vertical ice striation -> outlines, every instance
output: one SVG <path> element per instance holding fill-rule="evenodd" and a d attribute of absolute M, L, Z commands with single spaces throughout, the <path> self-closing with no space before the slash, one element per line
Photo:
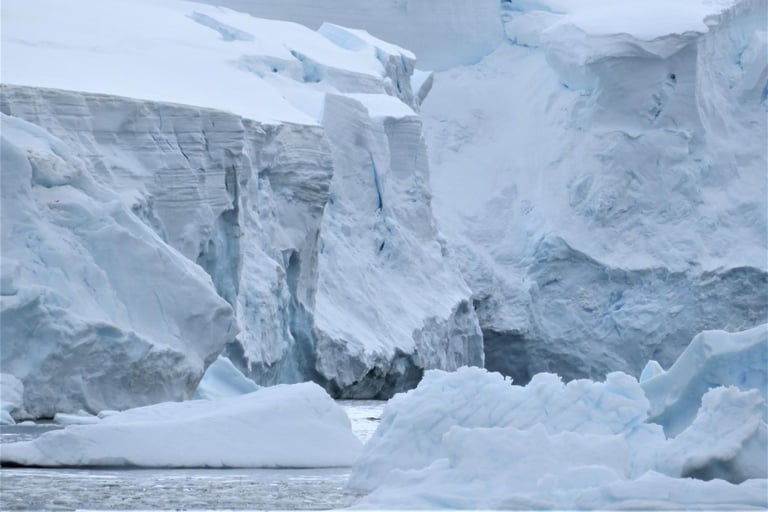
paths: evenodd
<path fill-rule="evenodd" d="M 223 349 L 250 378 L 262 384 L 316 380 L 337 396 L 383 397 L 416 384 L 424 368 L 455 368 L 463 364 L 482 364 L 482 341 L 474 312 L 468 305 L 468 290 L 446 259 L 431 217 L 428 168 L 417 116 L 372 118 L 359 99 L 330 95 L 325 106 L 326 127 L 286 124 L 264 124 L 219 111 L 109 96 L 38 88 L 4 85 L 2 107 L 5 127 L 30 126 L 53 141 L 47 157 L 30 156 L 33 189 L 72 185 L 52 171 L 60 159 L 71 159 L 94 201 L 74 218 L 66 217 L 66 228 L 82 239 L 80 224 L 92 216 L 103 195 L 126 209 L 116 219 L 143 231 L 141 237 L 170 255 L 185 275 L 193 275 L 202 288 L 197 293 L 165 263 L 156 270 L 138 259 L 136 242 L 119 243 L 114 236 L 85 244 L 84 253 L 107 260 L 83 260 L 85 290 L 71 282 L 72 272 L 64 251 L 57 262 L 46 260 L 36 274 L 48 291 L 20 304 L 19 282 L 27 285 L 27 271 L 41 248 L 29 247 L 30 255 L 20 255 L 18 215 L 4 214 L 3 277 L 3 307 L 3 368 L 25 383 L 25 414 L 42 417 L 63 410 L 122 408 L 163 399 L 188 398 L 207 364 Z M 103 314 L 82 324 L 64 319 L 76 314 L 79 295 L 93 296 Z M 3 180 L 19 179 L 21 161 L 4 163 Z M 92 357 L 68 347 L 77 341 L 84 351 L 89 342 L 107 353 Z M 36 327 L 43 316 L 52 320 L 50 336 Z M 44 275 L 58 264 L 62 271 L 60 283 Z M 61 305 L 60 293 L 69 294 L 64 309 L 51 310 L 47 303 Z M 380 95 L 363 95 L 376 113 Z M 162 332 L 170 322 L 183 322 L 183 328 Z M 39 228 L 24 227 L 25 236 L 33 236 Z M 29 200 L 20 194 L 9 207 Z M 82 374 L 90 375 L 92 386 L 83 384 Z M 41 343 L 45 348 L 24 347 L 28 343 Z M 158 303 L 145 300 L 155 294 Z"/>
<path fill-rule="evenodd" d="M 0 300 L 1 373 L 13 375 L 23 383 L 23 399 L 13 413 L 15 417 L 52 417 L 56 412 L 130 407 L 171 399 L 184 399 L 192 394 L 205 369 L 237 331 L 230 306 L 216 294 L 208 274 L 170 246 L 129 210 L 117 192 L 95 178 L 92 163 L 80 158 L 85 153 L 37 125 L 2 114 L 2 248 L 3 266 L 10 262 L 15 268 Z M 68 120 L 85 121 L 72 114 Z"/>

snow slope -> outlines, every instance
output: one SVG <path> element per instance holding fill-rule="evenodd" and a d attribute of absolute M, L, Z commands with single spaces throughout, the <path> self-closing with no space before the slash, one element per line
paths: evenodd
<path fill-rule="evenodd" d="M 577 379 L 565 384 L 556 375 L 539 373 L 525 386 L 512 385 L 499 374 L 476 368 L 463 368 L 454 373 L 428 372 L 415 390 L 395 396 L 385 407 L 379 427 L 354 465 L 349 484 L 351 488 L 373 492 L 362 500 L 360 508 L 565 509 L 738 509 L 763 508 L 768 505 L 768 410 L 764 393 L 768 382 L 765 372 L 760 379 L 742 365 L 745 346 L 768 348 L 767 325 L 737 334 L 712 332 L 699 336 L 722 348 L 714 354 L 701 350 L 701 341 L 692 343 L 663 381 L 670 390 L 682 390 L 677 401 L 700 405 L 691 419 L 686 408 L 670 407 L 664 419 L 681 427 L 674 437 L 667 438 L 653 411 L 667 402 L 655 392 L 648 393 L 633 377 L 618 372 L 609 374 L 603 383 Z M 700 388 L 688 385 L 691 381 L 708 383 Z M 695 368 L 685 362 L 697 359 L 702 363 Z M 738 380 L 742 387 L 722 387 Z"/>
<path fill-rule="evenodd" d="M 359 453 L 362 445 L 353 433 L 346 413 L 317 385 L 310 383 L 264 388 L 252 393 L 230 398 L 160 403 L 111 415 L 92 425 L 74 425 L 44 434 L 34 440 L 3 445 L 0 463 L 29 466 L 86 466 L 193 467 L 219 468 L 232 467 L 326 467 L 350 465 Z"/>
<path fill-rule="evenodd" d="M 2 113 L 4 132 L 23 124 L 46 140 L 52 167 L 62 159 L 75 166 L 94 197 L 61 227 L 77 234 L 91 217 L 102 218 L 101 201 L 120 212 L 119 222 L 134 225 L 182 270 L 157 270 L 164 259 L 143 253 L 142 245 L 112 242 L 78 249 L 77 258 L 62 249 L 60 260 L 51 260 L 38 245 L 21 242 L 20 234 L 53 245 L 49 232 L 20 218 L 50 181 L 33 181 L 29 194 L 6 198 L 15 189 L 3 186 L 3 272 L 11 293 L 23 297 L 39 284 L 74 303 L 81 293 L 87 300 L 57 316 L 46 312 L 52 335 L 38 348 L 29 327 L 3 322 L 2 369 L 24 382 L 24 406 L 15 416 L 122 408 L 190 396 L 205 369 L 222 350 L 244 375 L 263 385 L 314 380 L 339 397 L 385 397 L 416 384 L 425 368 L 455 368 L 464 364 L 483 364 L 482 339 L 468 288 L 448 257 L 432 218 L 428 163 L 416 106 L 425 88 L 411 89 L 414 55 L 361 31 L 325 24 L 318 33 L 293 23 L 259 20 L 229 10 L 173 0 L 131 2 L 78 0 L 77 5 L 38 0 L 4 2 Z M 86 331 L 99 351 L 121 346 L 134 351 L 111 360 L 78 356 L 89 367 L 79 372 L 60 353 Z M 82 391 L 81 374 L 105 375 L 97 384 L 104 396 Z M 3 166 L 3 180 L 24 180 L 16 161 Z M 137 358 L 166 375 L 158 381 L 149 373 L 134 373 Z M 69 186 L 66 180 L 44 200 L 55 203 Z M 17 318 L 14 298 L 3 301 L 3 314 Z M 34 149 L 32 141 L 16 141 L 21 155 Z M 172 361 L 146 354 L 151 347 L 176 358 Z M 212 325 L 187 332 L 187 326 L 210 318 Z M 160 294 L 161 308 L 145 298 L 148 292 Z M 94 273 L 113 284 L 94 285 Z M 185 359 L 186 346 L 198 352 Z"/>
<path fill-rule="evenodd" d="M 385 66 L 378 58 L 375 46 L 342 47 L 324 35 L 293 23 L 259 19 L 225 9 L 176 0 L 124 2 L 80 0 L 75 4 L 65 4 L 52 0 L 35 0 L 31 2 L 8 2 L 3 4 L 3 83 L 56 88 L 199 106 L 232 112 L 256 121 L 317 124 L 322 109 L 323 93 L 328 91 L 406 94 L 410 84 L 397 84 L 385 79 Z M 411 55 L 388 44 L 385 49 L 404 53 L 404 65 Z M 380 54 L 383 59 L 390 53 L 384 49 Z M 46 16 L 36 16 L 35 12 L 46 12 Z"/>

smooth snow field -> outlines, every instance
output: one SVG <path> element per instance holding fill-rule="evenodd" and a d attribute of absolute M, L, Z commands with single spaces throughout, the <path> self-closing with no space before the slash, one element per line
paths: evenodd
<path fill-rule="evenodd" d="M 2 468 L 0 472 L 0 510 L 129 509 L 324 509 L 348 507 L 358 500 L 363 494 L 345 488 L 351 468 L 293 469 L 89 469 L 60 468 L 54 469 Z M 364 442 L 370 438 L 377 426 L 385 402 L 377 401 L 339 401 L 351 420 L 353 432 Z M 5 425 L 0 428 L 0 444 L 30 440 L 58 426 L 57 425 Z"/>

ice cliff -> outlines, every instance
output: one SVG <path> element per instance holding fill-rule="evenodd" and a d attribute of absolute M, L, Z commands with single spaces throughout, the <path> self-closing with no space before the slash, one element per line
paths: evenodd
<path fill-rule="evenodd" d="M 709 329 L 744 330 L 768 319 L 768 185 L 767 128 L 768 67 L 765 0 L 653 2 L 603 2 L 592 0 L 562 0 L 479 2 L 477 16 L 451 17 L 464 2 L 443 2 L 427 15 L 420 0 L 406 0 L 394 3 L 380 2 L 382 11 L 399 8 L 418 37 L 439 39 L 412 46 L 425 70 L 435 70 L 431 92 L 420 107 L 430 162 L 435 215 L 470 287 L 484 336 L 486 366 L 526 383 L 536 372 L 552 371 L 566 378 L 599 377 L 617 369 L 638 375 L 648 358 L 669 367 L 695 333 Z M 314 10 L 280 9 L 276 2 L 227 0 L 239 8 L 311 24 L 316 9 L 332 19 L 354 16 L 336 2 L 315 2 Z M 361 26 L 403 45 L 409 40 L 382 15 L 358 20 Z M 446 22 L 459 37 L 436 33 L 429 27 Z M 474 44 L 464 33 L 484 34 L 485 44 Z"/>
<path fill-rule="evenodd" d="M 476 65 L 438 73 L 423 112 L 433 176 L 436 214 L 450 242 L 459 245 L 463 271 L 475 294 L 475 304 L 484 334 L 487 368 L 501 371 L 524 383 L 538 371 L 551 371 L 567 378 L 599 377 L 617 369 L 637 375 L 648 358 L 669 367 L 695 333 L 709 329 L 742 330 L 764 322 L 768 315 L 768 160 L 766 143 L 768 68 L 764 0 L 710 3 L 691 0 L 672 8 L 660 3 L 656 9 L 643 2 L 503 2 L 502 11 L 508 41 Z"/>
<path fill-rule="evenodd" d="M 78 12 L 55 1 L 3 3 L 2 168 L 2 371 L 23 383 L 23 400 L 14 417 L 50 417 L 57 411 L 116 409 L 191 396 L 204 371 L 222 351 L 258 384 L 315 380 L 336 396 L 385 397 L 416 384 L 424 369 L 483 363 L 482 338 L 467 286 L 447 256 L 431 212 L 429 171 L 416 94 L 409 83 L 416 63 L 412 54 L 360 32 L 326 24 L 318 33 L 291 23 L 261 20 L 232 11 L 184 2 L 78 2 Z M 35 9 L 46 9 L 47 17 L 28 16 Z"/>

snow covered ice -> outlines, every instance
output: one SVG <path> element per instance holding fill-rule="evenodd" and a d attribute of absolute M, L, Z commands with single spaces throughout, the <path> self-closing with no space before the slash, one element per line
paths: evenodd
<path fill-rule="evenodd" d="M 0 317 L 0 424 L 50 417 L 60 428 L 29 442 L 2 445 L 3 464 L 59 466 L 236 467 L 353 466 L 347 496 L 368 492 L 360 508 L 768 508 L 768 260 L 768 40 L 766 0 L 681 0 L 676 3 L 590 0 L 316 0 L 133 0 L 5 0 L 3 7 Z M 334 398 L 393 398 L 364 449 Z"/>
<path fill-rule="evenodd" d="M 53 417 L 54 413 L 123 408 L 170 399 L 182 399 L 193 391 L 206 365 L 236 333 L 231 307 L 215 293 L 211 279 L 201 268 L 166 244 L 123 203 L 119 195 L 96 181 L 66 144 L 34 124 L 2 114 L 2 269 L 9 272 L 0 301 L 0 329 L 2 344 L 2 370 L 23 382 L 22 402 L 11 412 L 17 417 Z"/>
<path fill-rule="evenodd" d="M 380 426 L 353 467 L 350 487 L 373 492 L 359 503 L 363 508 L 446 508 L 501 509 L 639 508 L 724 509 L 763 508 L 768 506 L 768 408 L 765 401 L 766 373 L 747 384 L 736 369 L 743 355 L 736 338 L 751 339 L 751 346 L 768 347 L 768 325 L 741 334 L 706 333 L 698 338 L 719 338 L 724 349 L 715 354 L 703 354 L 696 342 L 681 356 L 679 363 L 698 356 L 702 363 L 694 373 L 668 372 L 668 387 L 685 390 L 679 398 L 689 403 L 701 403 L 695 418 L 677 436 L 668 438 L 648 414 L 653 408 L 639 382 L 624 373 L 609 373 L 604 383 L 577 379 L 566 384 L 553 374 L 537 374 L 525 387 L 515 385 L 498 374 L 467 367 L 452 373 L 429 371 L 416 389 L 391 399 L 383 413 Z M 707 380 L 708 391 L 685 385 L 692 380 Z M 721 386 L 733 378 L 741 381 L 745 389 Z M 679 407 L 666 418 L 687 412 Z"/>
<path fill-rule="evenodd" d="M 32 441 L 3 445 L 0 461 L 4 464 L 43 466 L 114 466 L 210 468 L 241 467 L 329 467 L 350 465 L 359 454 L 362 444 L 352 432 L 349 419 L 342 409 L 316 384 L 305 383 L 270 387 L 239 396 L 219 399 L 160 403 L 110 415 L 91 425 L 71 425 L 64 429 L 46 433 Z"/>
<path fill-rule="evenodd" d="M 206 368 L 223 352 L 244 375 L 262 385 L 314 380 L 339 397 L 385 397 L 414 385 L 425 368 L 453 369 L 464 364 L 483 364 L 482 338 L 466 284 L 449 259 L 431 214 L 428 166 L 417 110 L 424 83 L 410 90 L 415 61 L 412 53 L 361 31 L 327 23 L 317 32 L 293 23 L 259 19 L 225 9 L 179 1 L 145 2 L 79 0 L 77 9 L 54 1 L 4 1 L 2 117 L 4 138 L 17 149 L 3 154 L 3 226 L 2 369 L 24 383 L 23 402 L 14 417 L 52 417 L 55 413 L 124 408 L 191 397 Z M 112 210 L 116 220 L 109 239 L 91 240 L 85 226 L 98 227 Z M 37 321 L 48 327 L 29 344 L 30 326 Z M 71 351 L 75 344 L 93 357 Z"/>
<path fill-rule="evenodd" d="M 768 315 L 767 208 L 766 87 L 768 54 L 765 0 L 684 1 L 662 2 L 575 0 L 471 2 L 476 14 L 453 17 L 468 3 L 419 1 L 374 2 L 369 17 L 339 1 L 291 2 L 301 10 L 273 0 L 227 0 L 227 5 L 256 14 L 318 26 L 322 16 L 341 24 L 358 26 L 414 51 L 420 69 L 435 71 L 430 92 L 421 105 L 436 220 L 470 287 L 484 337 L 486 366 L 523 382 L 542 371 L 556 372 L 566 378 L 598 378 L 618 369 L 636 375 L 650 358 L 668 368 L 696 333 L 710 329 L 742 330 L 764 322 Z M 428 39 L 442 26 L 453 33 L 434 44 Z M 414 32 L 427 42 L 410 42 Z"/>

